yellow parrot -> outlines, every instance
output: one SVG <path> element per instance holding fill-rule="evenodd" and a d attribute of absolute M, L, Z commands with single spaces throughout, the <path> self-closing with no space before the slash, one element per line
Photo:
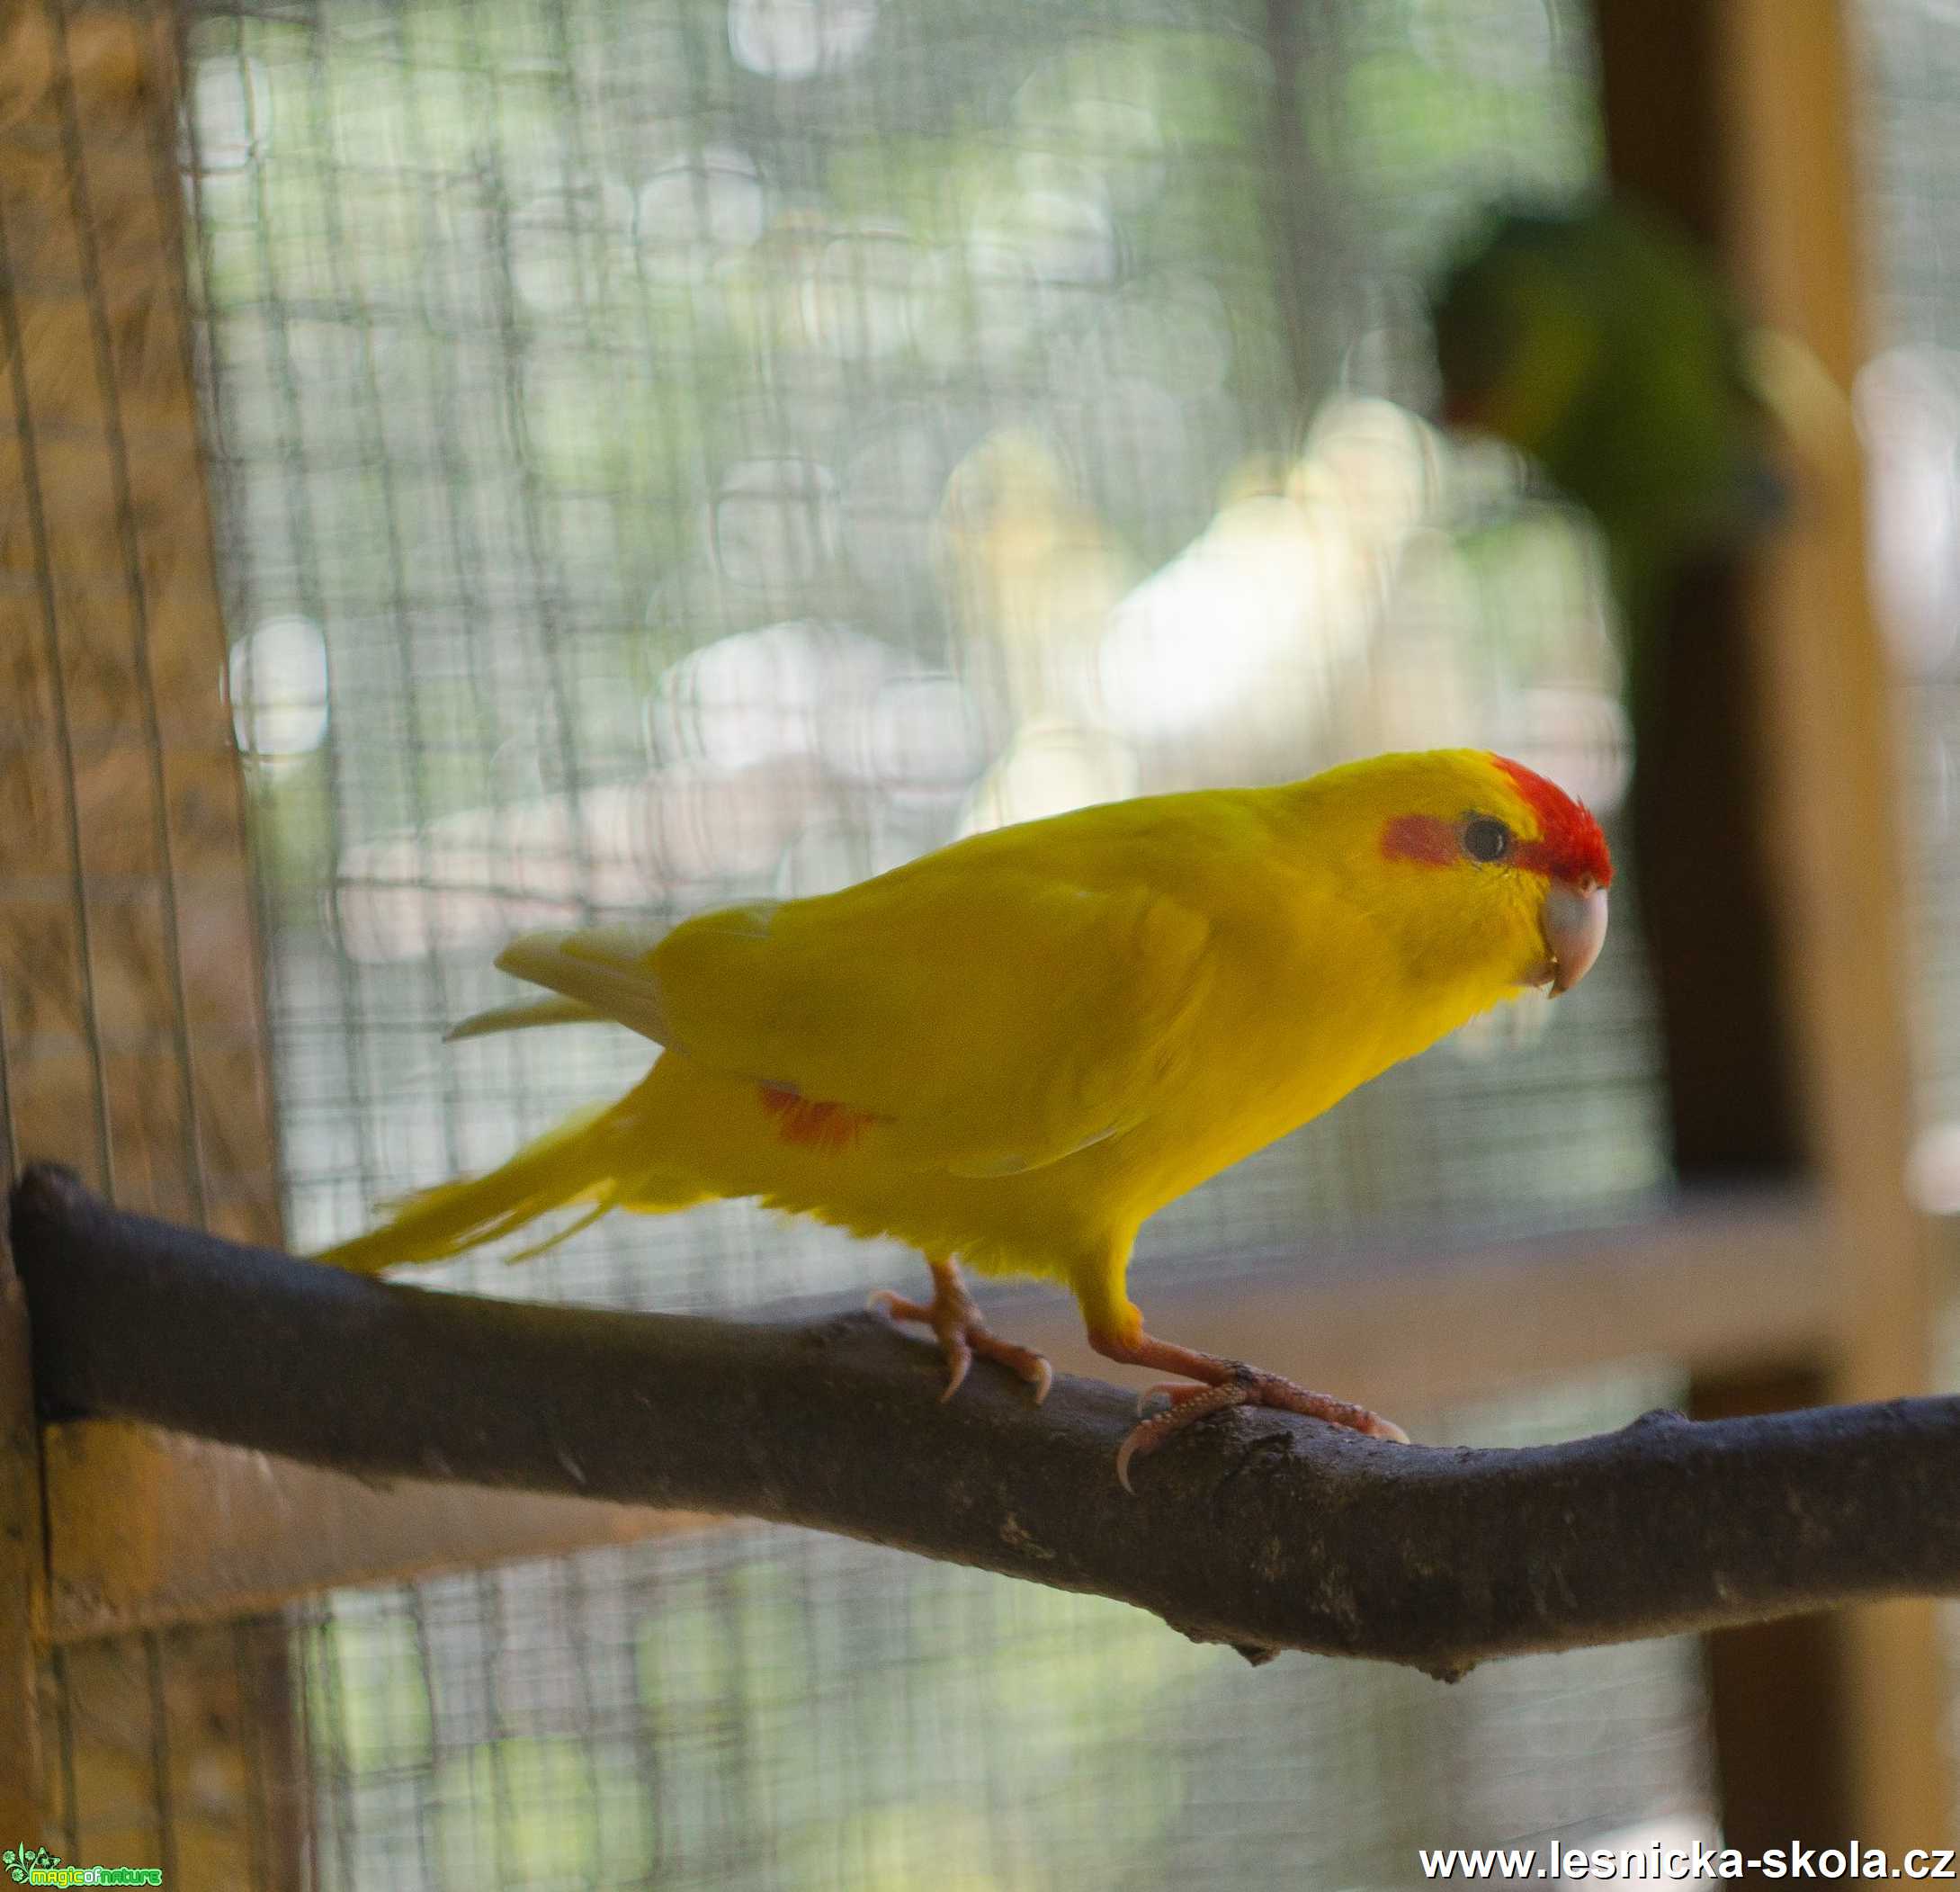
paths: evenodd
<path fill-rule="evenodd" d="M 1004 1364 L 1046 1394 L 1047 1361 L 988 1332 L 956 1266 L 1057 1278 L 1076 1294 L 1092 1347 L 1107 1358 L 1187 1377 L 1123 1443 L 1116 1473 L 1202 1414 L 1242 1403 L 1280 1407 L 1386 1438 L 1406 1436 L 1386 1420 L 1271 1374 L 1152 1337 L 1124 1287 L 1137 1230 L 1152 1213 L 1525 986 L 1571 987 L 1604 942 L 1611 864 L 1600 829 L 1583 806 L 1525 767 L 1476 750 L 1384 755 L 1278 787 L 1205 790 L 1112 803 L 973 836 L 837 893 L 708 911 L 661 934 L 621 928 L 522 937 L 497 962 L 555 995 L 478 1015 L 451 1036 L 579 1021 L 622 1025 L 664 1047 L 646 1077 L 619 1101 L 579 1114 L 488 1174 L 410 1197 L 386 1224 L 320 1257 L 357 1271 L 450 1257 L 565 1206 L 663 1214 L 712 1197 L 745 1197 L 920 1249 L 935 1279 L 930 1304 L 874 1296 L 892 1317 L 929 1324 L 945 1354 L 950 1398 L 976 1353 Z"/>

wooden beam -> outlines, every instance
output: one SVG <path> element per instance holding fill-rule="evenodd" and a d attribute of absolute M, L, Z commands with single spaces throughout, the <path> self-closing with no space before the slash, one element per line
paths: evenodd
<path fill-rule="evenodd" d="M 28 1836 L 48 1832 L 39 1708 L 40 1649 L 47 1633 L 46 1567 L 42 1538 L 40 1453 L 33 1404 L 25 1302 L 0 1234 L 0 1833 Z"/>
<path fill-rule="evenodd" d="M 1190 1344 L 1293 1370 L 1406 1418 L 1541 1378 L 1642 1356 L 1707 1367 L 1746 1360 L 1764 1370 L 1817 1351 L 1829 1317 L 1821 1224 L 1805 1196 L 1764 1191 L 1684 1203 L 1629 1226 L 1472 1248 L 1406 1237 L 1314 1257 L 1270 1257 L 1262 1265 L 1159 1278 L 1142 1269 L 1134 1286 L 1161 1328 Z M 57 1641 L 210 1619 L 345 1585 L 569 1552 L 724 1522 L 701 1515 L 412 1481 L 379 1487 L 289 1462 L 98 1419 L 53 1426 L 44 1444 L 54 1555 L 49 1610 Z M 982 1292 L 998 1330 L 1049 1353 L 1060 1370 L 1108 1378 L 1113 1369 L 1087 1349 L 1073 1303 L 1055 1294 Z M 758 1318 L 811 1319 L 856 1305 L 832 1297 L 757 1310 Z"/>
<path fill-rule="evenodd" d="M 1783 1361 L 1816 1344 L 1828 1319 L 1821 1223 L 1807 1192 L 1767 1188 L 1705 1192 L 1656 1205 L 1638 1221 L 1612 1227 L 1480 1243 L 1461 1231 L 1413 1233 L 1340 1251 L 1271 1258 L 1256 1271 L 1186 1266 L 1160 1279 L 1141 1268 L 1132 1284 L 1153 1326 L 1185 1343 L 1298 1374 L 1392 1414 L 1415 1414 L 1644 1357 L 1692 1370 L 1723 1360 Z M 1028 1316 L 1001 1309 L 998 1323 L 1050 1351 L 1060 1369 L 1111 1376 L 1112 1368 L 1087 1350 L 1072 1304 L 1028 1296 Z"/>
<path fill-rule="evenodd" d="M 1937 1299 L 1929 1236 L 1906 1194 L 1914 1116 L 1903 976 L 1907 964 L 1893 677 L 1867 591 L 1861 471 L 1848 423 L 1801 441 L 1810 481 L 1792 528 L 1766 558 L 1750 619 L 1763 723 L 1764 824 L 1781 911 L 1786 997 L 1800 1053 L 1808 1138 L 1831 1227 L 1837 1345 L 1825 1363 L 1824 1395 L 1833 1402 L 1911 1394 L 1929 1387 Z M 1803 344 L 1846 390 L 1865 357 L 1857 76 L 1844 0 L 1732 0 L 1721 12 L 1724 110 L 1735 127 L 1728 153 L 1729 243 L 1749 304 L 1764 323 Z M 1952 1831 L 1953 1780 L 1943 1735 L 1947 1672 L 1933 1609 L 1910 1604 L 1853 1613 L 1844 1624 L 1848 1818 L 1861 1838 L 1896 1852 Z"/>
<path fill-rule="evenodd" d="M 57 1425 L 47 1431 L 51 1536 L 62 1547 L 49 1594 L 49 1635 L 61 1643 L 266 1611 L 318 1591 L 556 1555 L 693 1529 L 705 1520 L 690 1514 L 553 1496 L 412 1481 L 380 1484 L 183 1437 L 108 1421 Z M 139 1489 L 148 1501 L 133 1530 L 114 1506 Z"/>
<path fill-rule="evenodd" d="M 1847 426 L 1828 424 L 1803 449 L 1794 521 L 1749 572 L 1718 567 L 1696 574 L 1675 601 L 1657 727 L 1640 731 L 1642 890 L 1651 918 L 1679 1168 L 1685 1180 L 1750 1169 L 1806 1175 L 1821 1188 L 1829 1238 L 1828 1310 L 1818 1350 L 1769 1385 L 1749 1362 L 1715 1363 L 1697 1378 L 1693 1408 L 1712 1412 L 1808 1393 L 1837 1401 L 1923 1389 L 1933 1304 L 1926 1241 L 1904 1196 L 1910 1120 L 1889 678 L 1866 596 L 1857 471 Z M 1803 342 L 1844 389 L 1861 360 L 1854 98 L 1842 0 L 1595 0 L 1612 180 L 1658 202 L 1719 250 L 1752 315 Z M 1929 1609 L 1857 1612 L 1810 1631 L 1741 1632 L 1711 1661 L 1725 1817 L 1735 1831 L 1785 1836 L 1805 1831 L 1826 1807 L 1862 1839 L 1902 1850 L 1947 1830 L 1947 1780 L 1938 1735 L 1942 1669 Z M 1715 1005 L 1687 946 L 1720 913 L 1726 983 Z M 1669 811 L 1679 790 L 1705 811 L 1693 824 Z M 1811 1744 L 1803 1765 L 1787 1750 L 1794 1738 Z"/>
<path fill-rule="evenodd" d="M 1705 1639 L 1710 1708 L 1724 1841 L 1748 1857 L 1760 1857 L 1771 1845 L 1834 1846 L 1858 1831 L 1850 1807 L 1852 1768 L 1843 1713 L 1846 1643 L 1839 1617 L 1812 1613 L 1718 1634 Z M 1815 1364 L 1767 1371 L 1733 1364 L 1697 1379 L 1690 1398 L 1691 1417 L 1714 1421 L 1787 1411 L 1823 1403 L 1828 1377 Z"/>
<path fill-rule="evenodd" d="M 1639 631 L 1652 682 L 1640 699 L 1631 811 L 1639 901 L 1667 1069 L 1669 1134 L 1678 1174 L 1697 1184 L 1738 1176 L 1794 1176 L 1805 1161 L 1790 1027 L 1776 975 L 1777 913 L 1759 825 L 1759 735 L 1741 563 L 1733 553 L 1711 547 L 1653 605 L 1658 622 Z M 1724 227 L 1717 7 L 1703 0 L 1595 0 L 1607 159 L 1614 184 L 1655 204 L 1710 247 L 1719 247 Z M 1722 915 L 1720 952 L 1709 951 L 1709 914 Z"/>
<path fill-rule="evenodd" d="M 1960 1512 L 1931 1503 L 1960 1454 L 1960 1399 L 1900 1401 L 1705 1425 L 1652 1412 L 1614 1431 L 1555 1446 L 1499 1449 L 1395 1443 L 1272 1410 L 1224 1414 L 1144 1461 L 1141 1488 L 1126 1488 L 1120 1445 L 1135 1429 L 1135 1402 L 1104 1382 L 1059 1376 L 1040 1403 L 1019 1378 L 990 1365 L 947 1401 L 939 1349 L 864 1310 L 819 1323 L 756 1323 L 540 1305 L 382 1282 L 110 1207 L 63 1170 L 31 1168 L 11 1197 L 11 1235 L 34 1328 L 36 1385 L 44 1408 L 154 1423 L 370 1478 L 424 1476 L 795 1523 L 1146 1608 L 1195 1639 L 1230 1643 L 1256 1662 L 1287 1648 L 1402 1662 L 1452 1681 L 1484 1659 L 1745 1623 L 1874 1599 L 1960 1593 Z"/>
<path fill-rule="evenodd" d="M 186 286 L 176 8 L 166 0 L 21 0 L 0 10 L 0 1107 L 10 1163 L 50 1154 L 83 1169 L 117 1200 L 249 1240 L 279 1240 L 275 1170 L 244 788 L 221 681 L 226 655 L 201 454 Z M 241 1700 L 226 1663 L 172 1670 L 170 1689 L 156 1688 L 157 1651 L 103 1647 L 62 1666 L 67 1804 L 49 1815 L 102 1841 L 108 1810 L 138 1810 L 131 1843 L 194 1845 L 175 1861 L 193 1884 L 244 1883 L 252 1870 L 248 1810 L 212 1788 L 251 1771 L 214 1765 L 213 1742 L 279 1753 L 286 1714 L 264 1688 Z M 109 1522 L 139 1538 L 157 1529 L 165 1483 L 131 1455 Z M 77 1676 L 120 1676 L 104 1717 L 75 1712 Z M 27 1394 L 18 1358 L 0 1356 L 0 1399 L 12 1415 Z M 298 1882 L 298 1860 L 260 1860 L 257 1882 Z M 17 1677 L 10 1651 L 0 1690 Z"/>

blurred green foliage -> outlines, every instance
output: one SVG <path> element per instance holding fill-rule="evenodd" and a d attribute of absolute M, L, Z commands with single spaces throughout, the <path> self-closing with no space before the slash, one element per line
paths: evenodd
<path fill-rule="evenodd" d="M 363 1214 L 376 1180 L 488 1161 L 525 1120 L 602 1089 L 635 1051 L 552 1046 L 550 1066 L 434 1063 L 434 1022 L 488 1000 L 483 945 L 362 962 L 337 949 L 333 917 L 349 851 L 398 840 L 411 879 L 445 817 L 527 813 L 659 773 L 656 685 L 688 652 L 791 619 L 847 627 L 912 677 L 959 669 L 964 632 L 943 531 L 950 482 L 982 442 L 1031 439 L 1110 567 L 1140 578 L 1204 534 L 1254 456 L 1290 461 L 1322 398 L 1340 388 L 1427 401 L 1421 283 L 1461 227 L 1493 193 L 1585 184 L 1598 155 L 1580 0 L 1299 0 L 1302 65 L 1276 88 L 1265 0 L 1006 8 L 975 0 L 327 1 L 322 9 L 204 16 L 191 31 L 197 248 L 233 639 L 296 618 L 318 629 L 330 713 L 319 748 L 254 761 L 259 855 L 271 911 L 288 1171 L 311 1188 L 296 1231 Z M 1311 1887 L 1375 1882 L 1438 1832 L 1439 1763 L 1466 1752 L 1476 1693 L 1300 1664 L 1248 1672 L 1122 1606 L 731 1527 L 719 1552 L 649 1545 L 616 1569 L 604 1559 L 334 1599 L 301 1639 L 324 1884 L 978 1892 L 1217 1883 Z M 1585 1096 L 1553 1098 L 1577 1147 L 1553 1176 L 1532 1148 L 1460 1138 L 1461 1108 L 1331 1121 L 1311 1166 L 1293 1149 L 1193 1206 L 1164 1242 L 1209 1252 L 1296 1227 L 1306 1179 L 1326 1226 L 1349 1225 L 1410 1199 L 1575 1200 L 1649 1176 L 1626 1030 L 1559 1051 Z M 1507 515 L 1411 540 L 1410 585 L 1470 673 L 1530 663 L 1539 618 L 1510 608 L 1519 582 L 1569 599 L 1584 588 L 1571 536 Z M 679 1231 L 632 1229 L 633 1265 L 580 1292 L 707 1307 L 890 1266 L 712 1212 Z M 944 839 L 902 793 L 822 813 L 889 848 Z M 1636 1769 L 1624 1790 L 1575 1776 L 1556 1817 L 1652 1800 Z M 1638 1705 L 1678 1696 L 1644 1654 L 1611 1654 Z M 556 1293 L 555 1262 L 482 1286 Z M 1523 1055 L 1509 1074 L 1553 1099 L 1553 1067 Z"/>
<path fill-rule="evenodd" d="M 1090 503 L 1144 569 L 1170 556 L 1206 523 L 1223 478 L 1250 453 L 1292 445 L 1319 398 L 1349 373 L 1338 322 L 1301 384 L 1280 310 L 1288 296 L 1338 309 L 1414 360 L 1417 285 L 1447 236 L 1487 190 L 1576 184 L 1594 163 L 1588 76 L 1568 5 L 1504 0 L 1471 25 L 1434 0 L 1310 5 L 1297 102 L 1316 177 L 1277 175 L 1268 8 L 1245 1 L 1164 16 L 999 11 L 962 0 L 883 0 L 860 41 L 828 45 L 851 9 L 508 0 L 389 7 L 338 0 L 322 13 L 211 16 L 192 31 L 200 261 L 240 582 L 233 627 L 295 610 L 320 624 L 334 677 L 330 766 L 259 772 L 266 864 L 296 892 L 330 878 L 333 848 L 522 790 L 492 759 L 531 749 L 599 779 L 638 765 L 628 717 L 618 740 L 582 744 L 560 702 L 577 650 L 595 653 L 608 692 L 640 695 L 686 649 L 787 614 L 837 619 L 936 662 L 953 631 L 944 587 L 864 569 L 846 525 L 892 502 L 864 473 L 926 451 L 908 503 L 926 516 L 956 455 L 987 426 L 1024 416 L 1064 446 Z M 732 467 L 787 455 L 815 469 L 808 544 L 722 557 L 716 497 Z M 1338 209 L 1311 255 L 1290 253 L 1274 201 L 1291 193 Z M 752 69 L 735 52 L 750 15 L 788 73 Z"/>

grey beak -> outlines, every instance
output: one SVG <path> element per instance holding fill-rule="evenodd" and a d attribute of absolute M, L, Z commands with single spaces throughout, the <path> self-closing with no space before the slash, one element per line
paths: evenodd
<path fill-rule="evenodd" d="M 1597 959 L 1607 931 L 1608 913 L 1606 891 L 1588 882 L 1580 885 L 1554 881 L 1546 894 L 1543 910 L 1543 924 L 1553 963 L 1551 991 L 1557 996 L 1578 983 Z"/>

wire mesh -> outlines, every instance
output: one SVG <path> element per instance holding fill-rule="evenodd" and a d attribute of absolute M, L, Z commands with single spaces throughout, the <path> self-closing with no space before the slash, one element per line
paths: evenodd
<path fill-rule="evenodd" d="M 501 1158 L 522 1135 L 637 1077 L 643 1060 L 602 1039 L 436 1045 L 442 1026 L 501 995 L 489 957 L 518 928 L 837 886 L 980 826 L 1143 789 L 1289 776 L 1366 749 L 1470 739 L 1534 760 L 1612 814 L 1627 772 L 1615 671 L 1589 542 L 1500 456 L 1453 445 L 1427 426 L 1421 283 L 1472 213 L 1506 191 L 1583 187 L 1598 162 L 1588 36 L 1566 0 L 1325 0 L 984 8 L 959 0 L 328 0 L 200 13 L 192 22 L 187 139 L 236 713 L 257 817 L 291 1239 L 301 1248 L 354 1232 L 381 1197 Z M 1401 1675 L 1289 1662 L 1257 1675 L 1128 1611 L 801 1535 L 729 1527 L 692 1539 L 324 1600 L 293 1630 L 310 1879 L 324 1886 L 1001 1887 L 1406 1883 L 1418 1843 L 1580 1834 L 1706 1807 L 1692 1651 L 1669 1644 L 1514 1666 L 1448 1692 Z M 1522 1006 L 1382 1083 L 1159 1218 L 1145 1252 L 1161 1270 L 1383 1224 L 1546 1228 L 1628 1215 L 1663 1173 L 1655 1054 L 1637 955 L 1621 948 L 1557 1014 Z M 901 1278 L 912 1259 L 729 1204 L 588 1233 L 523 1270 L 468 1260 L 440 1277 L 487 1291 L 702 1309 Z M 1462 1437 L 1562 1432 L 1625 1416 L 1671 1385 L 1662 1371 L 1456 1417 Z"/>
<path fill-rule="evenodd" d="M 302 1632 L 323 1884 L 873 1888 L 1151 1887 L 1222 1882 L 1277 1887 L 1414 1883 L 1417 1846 L 1604 1835 L 1667 1812 L 1709 1831 L 1693 1645 L 1650 1645 L 1500 1666 L 1445 1692 L 1425 1678 L 1370 1667 L 1289 1661 L 1253 1675 L 1231 1652 L 1186 1644 L 1139 1612 L 810 1534 L 731 1525 L 665 1549 L 610 1551 L 334 1599 Z M 1600 1421 L 1669 1382 L 1642 1375 L 1545 1397 L 1526 1423 L 1510 1412 L 1460 1415 L 1425 1435 L 1540 1438 Z"/>
<path fill-rule="evenodd" d="M 1956 659 L 1960 613 L 1960 510 L 1954 470 L 1960 445 L 1960 275 L 1944 244 L 1928 238 L 1960 190 L 1960 175 L 1947 132 L 1960 84 L 1960 21 L 1929 0 L 1868 0 L 1857 10 L 1871 103 L 1865 136 L 1874 260 L 1874 349 L 1854 392 L 1868 458 L 1874 591 L 1896 661 L 1905 716 L 1908 831 L 1915 850 L 1910 877 L 1920 977 L 1915 1050 L 1924 1127 L 1919 1182 L 1930 1206 L 1960 1208 L 1955 1123 L 1960 1119 L 1960 913 L 1947 870 L 1954 844 L 1960 676 Z"/>
<path fill-rule="evenodd" d="M 294 1654 L 292 1631 L 275 1616 L 71 1645 L 53 1650 L 42 1676 L 47 1825 L 35 1841 L 69 1867 L 157 1868 L 167 1885 L 282 1888 L 309 1883 L 308 1837 L 315 1809 L 310 1764 L 291 1712 Z"/>
<path fill-rule="evenodd" d="M 1871 584 L 1898 673 L 1912 944 L 1917 956 L 1913 1051 L 1920 1116 L 1912 1179 L 1921 1206 L 1945 1216 L 1960 1210 L 1960 908 L 1952 874 L 1960 796 L 1960 272 L 1938 231 L 1960 187 L 1950 129 L 1960 90 L 1960 16 L 1932 0 L 1866 0 L 1856 10 L 1869 103 L 1864 139 L 1873 262 L 1872 352 L 1853 391 L 1867 463 Z M 1960 1332 L 1950 1305 L 1938 1352 L 1946 1386 L 1960 1388 Z M 1949 1678 L 1960 1674 L 1960 1610 L 1944 1611 Z M 1960 1701 L 1949 1698 L 1948 1729 L 1960 1728 Z"/>
<path fill-rule="evenodd" d="M 1422 424 L 1419 285 L 1466 215 L 1501 185 L 1579 184 L 1594 161 L 1583 35 L 1533 0 L 1481 36 L 1445 9 L 1320 7 L 1298 14 L 1298 85 L 1272 85 L 1275 10 L 986 15 L 946 9 L 499 7 L 228 16 L 198 28 L 200 232 L 219 408 L 239 728 L 255 764 L 269 890 L 292 1238 L 303 1247 L 361 1226 L 378 1197 L 501 1156 L 517 1136 L 635 1074 L 632 1048 L 509 1039 L 440 1051 L 431 1031 L 499 992 L 488 959 L 519 926 L 834 886 L 990 821 L 1143 788 L 1297 774 L 1355 750 L 1475 733 L 1544 761 L 1610 808 L 1625 773 L 1609 651 L 1585 543 L 1545 509 L 1510 506 L 1512 469 L 1449 447 Z M 1387 1082 L 1159 1224 L 1158 1253 L 1402 1217 L 1592 1217 L 1660 1176 L 1653 1058 L 1633 955 L 1624 954 L 1560 1029 L 1522 1009 Z M 734 1208 L 670 1228 L 606 1230 L 536 1271 L 461 1270 L 475 1287 L 702 1305 L 882 1275 L 893 1259 Z M 1297 176 L 1273 159 L 1280 105 L 1301 121 Z"/>
<path fill-rule="evenodd" d="M 147 4 L 67 4 L 9 7 L 0 18 L 0 632 L 7 686 L 0 724 L 0 1132 L 7 1163 L 58 1156 L 121 1203 L 259 1240 L 278 1233 L 242 794 L 219 675 L 227 651 L 217 610 L 183 276 L 183 183 L 175 157 L 174 16 Z M 54 1652 L 42 1666 L 43 1703 L 19 1700 L 23 1639 L 41 1630 L 14 1588 L 5 1609 L 11 1675 L 0 1712 L 0 1798 L 21 1807 L 39 1719 L 54 1830 L 6 1833 L 9 1876 L 25 1879 L 22 1847 L 76 1864 L 84 1834 L 102 1864 L 169 1865 L 190 1883 L 293 1882 L 252 1839 L 271 1830 L 245 1776 L 290 1746 L 282 1701 L 238 1684 L 232 1635 L 129 1639 Z M 38 1466 L 10 1483 L 6 1528 L 17 1584 L 40 1533 L 10 1509 L 37 1485 Z M 286 1632 L 276 1625 L 270 1646 L 285 1663 Z"/>

